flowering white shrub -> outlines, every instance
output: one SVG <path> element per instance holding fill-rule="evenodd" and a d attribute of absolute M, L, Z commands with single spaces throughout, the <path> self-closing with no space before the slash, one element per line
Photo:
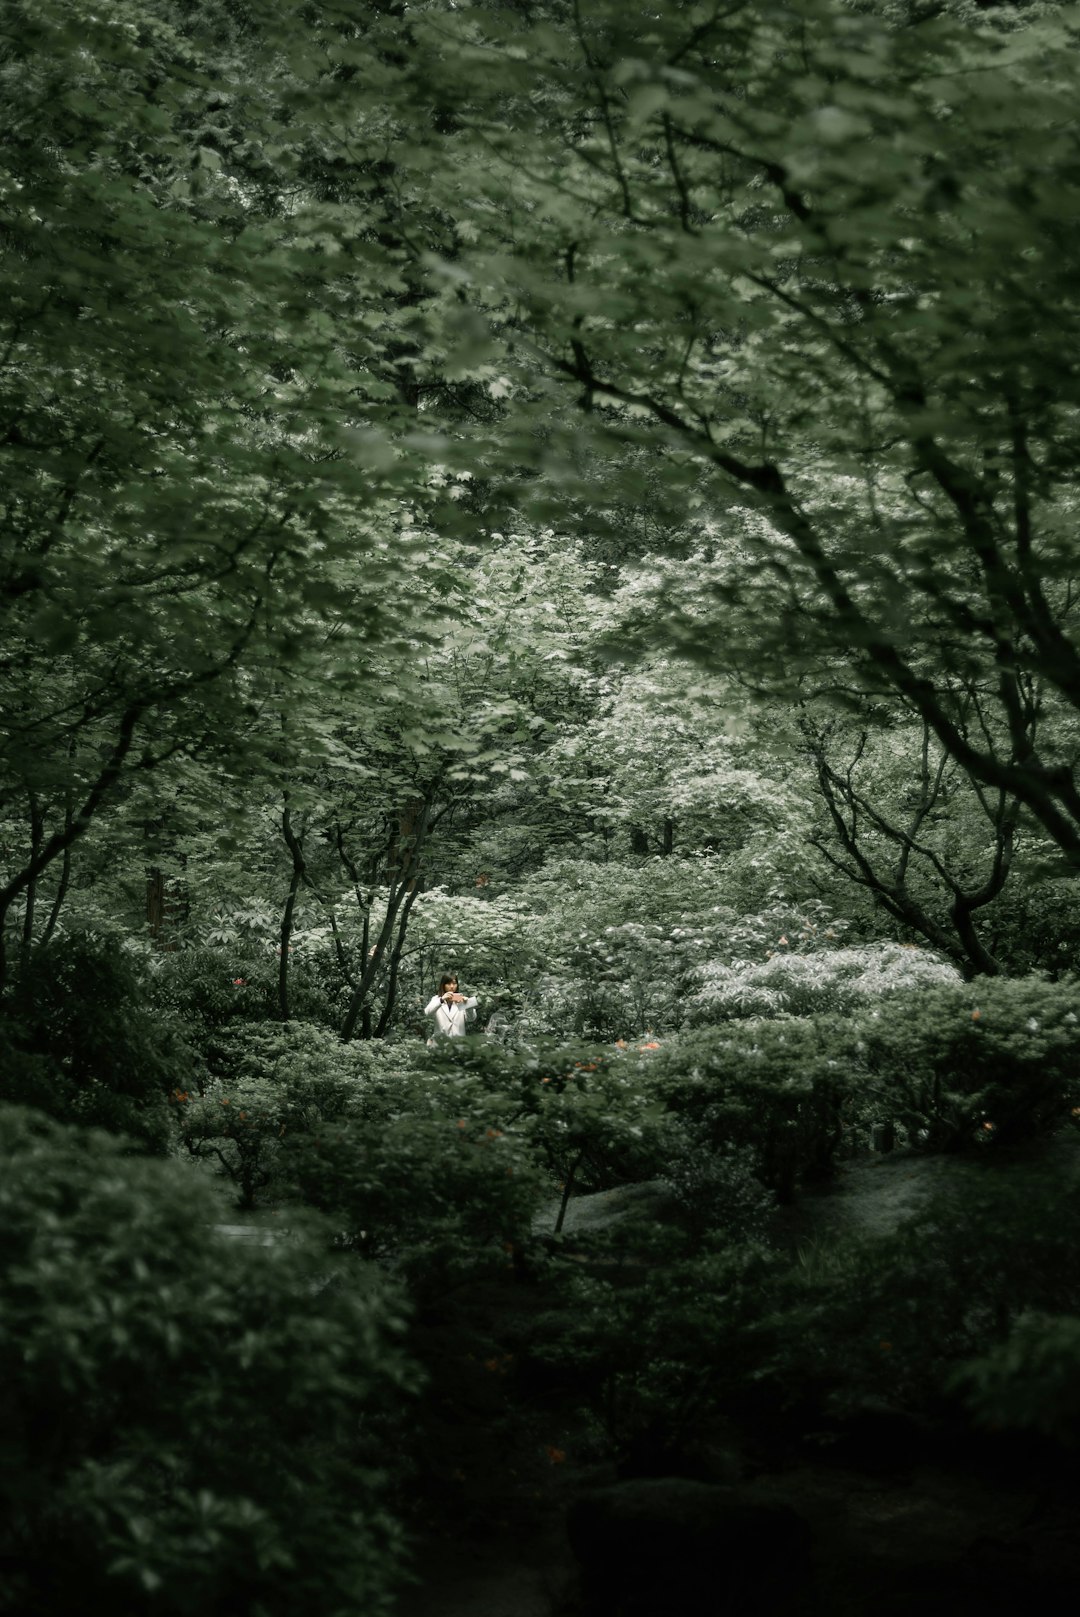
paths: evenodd
<path fill-rule="evenodd" d="M 696 973 L 700 984 L 687 1001 L 688 1020 L 693 1024 L 732 1018 L 810 1014 L 821 1011 L 848 1012 L 889 994 L 931 985 L 958 983 L 961 979 L 955 967 L 926 949 L 883 941 L 809 953 L 775 953 L 765 961 L 708 962 Z"/>

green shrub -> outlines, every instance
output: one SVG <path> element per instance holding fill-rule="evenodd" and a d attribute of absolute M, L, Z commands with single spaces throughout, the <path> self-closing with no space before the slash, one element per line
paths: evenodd
<path fill-rule="evenodd" d="M 166 1095 L 193 1082 L 196 1058 L 172 1022 L 159 1016 L 146 1000 L 131 965 L 115 944 L 75 935 L 37 948 L 22 962 L 7 1007 L 6 1058 L 0 1065 L 0 1101 L 35 1106 L 58 1119 L 126 1134 L 150 1151 L 163 1152 L 171 1139 Z"/>
<path fill-rule="evenodd" d="M 1073 877 L 1033 878 L 1018 871 L 992 905 L 983 913 L 988 945 L 1010 973 L 1019 975 L 1030 971 L 1045 971 L 1055 975 L 1080 970 L 1080 885 Z"/>
<path fill-rule="evenodd" d="M 549 1265 L 549 1284 L 558 1299 L 558 1307 L 533 1319 L 523 1348 L 529 1364 L 562 1386 L 564 1396 L 581 1400 L 580 1423 L 597 1431 L 599 1455 L 652 1466 L 691 1447 L 696 1433 L 721 1403 L 738 1396 L 754 1377 L 761 1349 L 755 1338 L 755 1325 L 766 1305 L 778 1259 L 754 1243 L 686 1258 L 657 1230 L 650 1264 L 623 1276 L 610 1261 L 599 1266 L 615 1277 L 589 1272 L 588 1258 L 605 1259 L 621 1237 L 614 1230 L 609 1240 L 593 1241 L 584 1256 Z M 649 1237 L 634 1231 L 635 1256 L 641 1258 Z"/>
<path fill-rule="evenodd" d="M 159 957 L 148 989 L 154 1002 L 178 1017 L 191 1043 L 198 1049 L 213 1077 L 230 1077 L 237 1047 L 226 1030 L 277 1019 L 277 964 L 265 951 L 244 954 L 207 947 L 174 952 Z"/>
<path fill-rule="evenodd" d="M 0 1109 L 0 1403 L 4 1464 L 0 1471 L 0 1548 L 14 1608 L 52 1617 L 94 1608 L 147 1617 L 225 1617 L 242 1610 L 278 1617 L 389 1612 L 401 1556 L 400 1536 L 388 1509 L 387 1457 L 398 1450 L 403 1395 L 414 1379 L 402 1346 L 401 1302 L 392 1287 L 327 1256 L 321 1235 L 298 1224 L 271 1246 L 238 1245 L 213 1230 L 214 1205 L 182 1165 L 124 1156 L 120 1144 L 99 1132 L 65 1129 L 23 1109 Z"/>
<path fill-rule="evenodd" d="M 906 1128 L 911 1143 L 932 1152 L 1006 1147 L 1051 1132 L 1066 1122 L 1080 1104 L 1080 997 L 1075 979 L 1053 983 L 1031 976 L 1023 979 L 981 979 L 975 984 L 927 989 L 893 999 L 857 1021 L 865 1060 L 878 1082 L 885 1108 Z"/>
<path fill-rule="evenodd" d="M 657 1091 L 667 1105 L 709 1150 L 734 1148 L 750 1153 L 760 1181 L 783 1201 L 790 1201 L 800 1185 L 827 1177 L 833 1171 L 860 1114 L 863 1086 L 852 1025 L 841 1017 L 820 1017 L 796 1020 L 756 1021 L 690 1032 L 663 1045 L 655 1057 Z"/>
<path fill-rule="evenodd" d="M 472 1078 L 438 1085 L 429 1073 L 398 1090 L 399 1108 L 381 1117 L 351 1117 L 290 1139 L 287 1165 L 303 1199 L 332 1218 L 345 1244 L 408 1275 L 414 1284 L 429 1291 L 486 1268 L 504 1269 L 513 1251 L 526 1241 L 545 1184 L 526 1137 L 514 1124 L 515 1097 L 488 1093 Z"/>
<path fill-rule="evenodd" d="M 1074 1446 L 1080 1439 L 1080 1317 L 1077 1313 L 1052 1315 L 1032 1310 L 1019 1316 L 1006 1339 L 958 1368 L 950 1380 L 950 1387 L 962 1395 L 978 1424 L 994 1429 L 1007 1428 L 1034 1431 Z"/>
<path fill-rule="evenodd" d="M 469 1073 L 492 1099 L 499 1098 L 500 1117 L 528 1142 L 566 1198 L 576 1189 L 601 1190 L 657 1175 L 668 1158 L 665 1112 L 655 1093 L 649 1062 L 661 1045 L 656 1040 L 634 1049 L 546 1038 L 515 1049 L 479 1040 L 445 1041 L 431 1052 L 429 1068 L 439 1085 L 453 1087 L 456 1073 Z"/>
<path fill-rule="evenodd" d="M 813 1400 L 839 1411 L 873 1399 L 930 1409 L 944 1397 L 962 1363 L 990 1352 L 999 1372 L 998 1348 L 1007 1341 L 1014 1324 L 1029 1312 L 1068 1313 L 1080 1306 L 1080 1250 L 1075 1239 L 1080 1193 L 1072 1163 L 1000 1161 L 990 1157 L 954 1166 L 931 1203 L 897 1230 L 886 1235 L 842 1237 L 812 1245 L 775 1290 L 772 1315 L 761 1332 L 761 1376 L 777 1381 L 793 1402 Z"/>
<path fill-rule="evenodd" d="M 275 1184 L 281 1189 L 280 1161 L 283 1143 L 354 1111 L 362 1113 L 371 1104 L 366 1092 L 372 1075 L 387 1064 L 388 1051 L 378 1047 L 378 1057 L 370 1044 L 345 1044 L 330 1029 L 292 1021 L 287 1024 L 243 1025 L 224 1028 L 219 1037 L 232 1077 L 210 1081 L 201 1094 L 176 1091 L 171 1097 L 183 1142 L 192 1156 L 216 1161 L 238 1190 L 240 1207 L 252 1208 L 260 1192 Z"/>
<path fill-rule="evenodd" d="M 663 1178 L 672 1193 L 675 1219 L 695 1245 L 711 1244 L 736 1245 L 751 1241 L 764 1242 L 775 1198 L 763 1185 L 755 1170 L 758 1162 L 752 1148 L 726 1144 L 713 1149 L 677 1119 L 668 1130 L 668 1157 Z"/>

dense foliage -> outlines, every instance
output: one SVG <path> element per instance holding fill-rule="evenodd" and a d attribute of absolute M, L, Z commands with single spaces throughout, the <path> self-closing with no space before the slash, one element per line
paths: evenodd
<path fill-rule="evenodd" d="M 3 1551 L 11 1609 L 60 1613 L 79 1603 L 120 1604 L 133 1613 L 233 1612 L 239 1604 L 270 1612 L 384 1610 L 402 1548 L 387 1506 L 394 1427 L 416 1375 L 403 1351 L 401 1302 L 390 1287 L 330 1260 L 317 1230 L 294 1227 L 286 1243 L 239 1247 L 214 1230 L 205 1192 L 181 1167 L 127 1157 L 108 1136 L 49 1125 L 32 1113 L 11 1109 L 3 1113 L 3 1324 L 0 1328 L 5 1442 Z"/>
<path fill-rule="evenodd" d="M 771 1456 L 872 1406 L 940 1428 L 962 1447 L 979 1423 L 1077 1440 L 1080 1280 L 1070 1246 L 1080 1099 L 1080 648 L 1076 639 L 1077 17 L 1067 6 L 946 0 L 660 0 L 447 0 L 308 8 L 262 0 L 10 0 L 0 42 L 0 1180 L 1 1560 L 14 1580 L 0 1607 L 60 1617 L 74 1602 L 153 1614 L 390 1612 L 406 1563 L 406 1528 L 487 1524 L 497 1498 L 533 1500 L 565 1461 L 631 1475 L 708 1474 L 715 1434 Z M 447 970 L 480 1002 L 466 1038 L 439 1039 L 426 1009 Z M 851 1230 L 842 1212 L 877 1163 L 878 1225 Z M 897 1159 L 925 1201 L 880 1193 Z"/>

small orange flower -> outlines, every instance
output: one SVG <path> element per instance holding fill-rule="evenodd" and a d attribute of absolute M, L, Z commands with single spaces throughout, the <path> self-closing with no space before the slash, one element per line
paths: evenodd
<path fill-rule="evenodd" d="M 545 1445 L 545 1452 L 551 1465 L 556 1465 L 564 1463 L 566 1459 L 566 1454 L 564 1450 L 550 1445 Z"/>
<path fill-rule="evenodd" d="M 465 1120 L 459 1120 L 456 1125 L 458 1129 L 463 1129 L 467 1126 Z"/>
<path fill-rule="evenodd" d="M 971 1018 L 974 1022 L 981 1018 L 981 1011 L 977 1008 L 971 1012 Z"/>
<path fill-rule="evenodd" d="M 485 1132 L 485 1138 L 494 1139 L 501 1137 L 503 1131 L 491 1128 L 488 1128 Z"/>
<path fill-rule="evenodd" d="M 238 977 L 238 978 L 232 980 L 233 986 L 246 986 L 246 980 Z"/>
<path fill-rule="evenodd" d="M 660 1048 L 660 1045 L 658 1041 L 651 1041 L 638 1046 L 638 1051 L 654 1050 Z"/>
<path fill-rule="evenodd" d="M 884 1340 L 879 1342 L 879 1349 L 884 1352 L 892 1352 L 892 1342 Z"/>

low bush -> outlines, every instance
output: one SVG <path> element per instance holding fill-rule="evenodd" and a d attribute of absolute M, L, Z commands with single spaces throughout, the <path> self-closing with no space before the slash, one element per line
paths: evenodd
<path fill-rule="evenodd" d="M 271 1246 L 238 1245 L 214 1231 L 206 1190 L 181 1165 L 123 1155 L 120 1144 L 100 1132 L 65 1129 L 28 1110 L 0 1108 L 0 1412 L 5 1461 L 0 1471 L 0 1557 L 6 1569 L 8 1609 L 62 1617 L 75 1610 L 116 1610 L 137 1617 L 230 1617 L 237 1611 L 292 1617 L 296 1612 L 389 1614 L 401 1564 L 402 1542 L 389 1507 L 406 1395 L 416 1379 L 403 1350 L 403 1303 L 393 1286 L 328 1258 L 323 1235 L 299 1222 Z"/>
<path fill-rule="evenodd" d="M 691 1032 L 665 1044 L 655 1056 L 655 1092 L 701 1144 L 712 1151 L 735 1149 L 745 1153 L 762 1183 L 783 1201 L 790 1201 L 800 1186 L 830 1176 L 864 1114 L 866 1104 L 857 1044 L 851 1023 L 837 1016 L 808 1019 L 763 1020 Z"/>
<path fill-rule="evenodd" d="M 893 999 L 857 1020 L 862 1056 L 875 1078 L 886 1110 L 904 1126 L 911 1144 L 932 1152 L 1008 1147 L 1053 1131 L 1077 1113 L 1080 1102 L 1080 999 L 1075 979 L 1052 983 L 1037 977 L 1019 979 L 980 979 L 978 983 L 930 988 Z"/>
<path fill-rule="evenodd" d="M 406 1275 L 418 1293 L 427 1296 L 470 1275 L 507 1268 L 515 1251 L 529 1239 L 532 1221 L 544 1190 L 543 1178 L 524 1139 L 471 1111 L 460 1117 L 442 1109 L 435 1097 L 426 1112 L 416 1111 L 377 1124 L 345 1120 L 293 1141 L 288 1162 L 300 1195 L 332 1220 L 343 1244 Z"/>
<path fill-rule="evenodd" d="M 774 1292 L 772 1312 L 760 1332 L 762 1378 L 774 1381 L 792 1403 L 814 1402 L 839 1413 L 873 1399 L 922 1411 L 940 1405 L 966 1361 L 979 1360 L 966 1376 L 975 1407 L 984 1408 L 987 1391 L 1009 1363 L 1006 1348 L 1011 1332 L 1030 1312 L 1069 1313 L 1080 1307 L 1080 1252 L 1073 1234 L 1080 1211 L 1080 1185 L 1070 1164 L 1041 1159 L 1003 1164 L 989 1157 L 954 1167 L 931 1203 L 892 1234 L 834 1239 L 808 1247 Z"/>
<path fill-rule="evenodd" d="M 269 1186 L 282 1190 L 281 1160 L 283 1144 L 350 1113 L 363 1116 L 377 1110 L 395 1061 L 391 1048 L 369 1042 L 344 1044 L 331 1029 L 292 1021 L 287 1024 L 242 1025 L 222 1028 L 219 1038 L 231 1076 L 205 1085 L 202 1093 L 174 1091 L 170 1097 L 183 1142 L 192 1156 L 214 1161 L 238 1189 L 240 1206 L 249 1209 Z"/>
<path fill-rule="evenodd" d="M 403 1072 L 383 1090 L 381 1108 L 318 1130 L 317 1138 L 294 1140 L 289 1160 L 304 1198 L 341 1221 L 351 1245 L 417 1274 L 427 1266 L 430 1284 L 493 1263 L 505 1265 L 507 1249 L 525 1244 L 543 1198 L 561 1190 L 564 1206 L 575 1189 L 599 1189 L 656 1175 L 665 1162 L 667 1121 L 638 1064 L 637 1053 L 550 1040 L 516 1050 L 481 1038 L 444 1041 L 424 1053 L 418 1070 Z"/>
<path fill-rule="evenodd" d="M 0 1101 L 35 1107 L 62 1121 L 100 1127 L 125 1135 L 153 1153 L 165 1152 L 171 1139 L 167 1094 L 194 1083 L 198 1061 L 173 1020 L 156 1015 L 146 999 L 132 966 L 116 944 L 76 934 L 33 950 L 21 963 L 5 1012 L 5 1057 L 0 1063 Z"/>
<path fill-rule="evenodd" d="M 1037 1433 L 1073 1447 L 1080 1441 L 1080 1313 L 1050 1314 L 1031 1310 L 1019 1316 L 1005 1340 L 960 1366 L 950 1378 L 950 1388 L 961 1395 L 978 1424 L 994 1430 L 1006 1428 Z"/>
<path fill-rule="evenodd" d="M 756 1159 L 753 1149 L 728 1144 L 715 1148 L 698 1139 L 690 1129 L 675 1120 L 668 1132 L 668 1157 L 663 1178 L 672 1193 L 674 1217 L 694 1245 L 735 1245 L 751 1241 L 764 1242 L 776 1197 L 766 1189 L 755 1171 Z"/>
<path fill-rule="evenodd" d="M 662 1047 L 658 1040 L 634 1047 L 540 1038 L 514 1049 L 482 1040 L 449 1040 L 432 1050 L 428 1068 L 438 1084 L 452 1089 L 457 1074 L 468 1073 L 490 1097 L 500 1097 L 500 1117 L 527 1141 L 567 1198 L 576 1189 L 603 1190 L 624 1183 L 650 1178 L 660 1172 L 668 1156 L 665 1114 L 652 1081 L 652 1059 Z"/>
<path fill-rule="evenodd" d="M 208 947 L 181 950 L 158 957 L 148 990 L 153 1002 L 178 1018 L 189 1040 L 201 1055 L 211 1076 L 221 1078 L 232 1077 L 237 1044 L 228 1038 L 228 1029 L 275 1020 L 277 1012 L 277 968 L 272 956 L 264 950 L 245 954 Z"/>
<path fill-rule="evenodd" d="M 722 1403 L 739 1396 L 754 1377 L 761 1348 L 755 1337 L 755 1324 L 766 1305 L 779 1259 L 754 1242 L 687 1258 L 661 1231 L 654 1231 L 651 1262 L 621 1275 L 609 1249 L 619 1245 L 619 1231 L 596 1242 L 572 1261 L 555 1259 L 548 1271 L 548 1292 L 557 1298 L 557 1308 L 532 1319 L 524 1346 L 523 1378 L 541 1377 L 551 1392 L 558 1388 L 566 1400 L 579 1400 L 578 1421 L 594 1453 L 634 1469 L 657 1469 L 662 1475 L 673 1460 L 682 1465 L 702 1426 Z M 634 1257 L 640 1260 L 649 1239 L 638 1230 L 633 1235 Z"/>

